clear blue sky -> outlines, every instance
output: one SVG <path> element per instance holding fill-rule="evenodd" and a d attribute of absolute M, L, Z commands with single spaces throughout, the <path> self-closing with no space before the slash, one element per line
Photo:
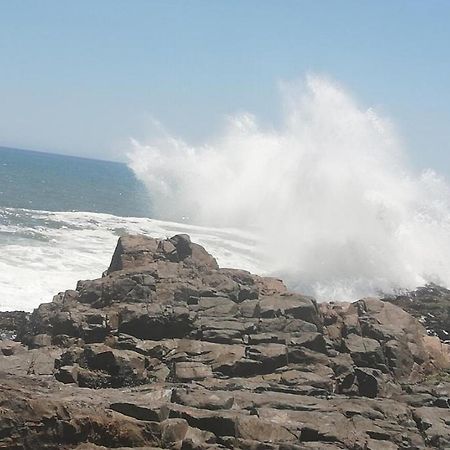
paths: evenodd
<path fill-rule="evenodd" d="M 303 77 L 306 72 L 324 73 L 346 87 L 366 106 L 372 106 L 393 120 L 407 145 L 417 167 L 430 166 L 450 176 L 450 0 L 331 1 L 249 0 L 132 0 L 22 1 L 0 0 L 0 145 L 21 147 L 117 160 L 128 138 L 146 136 L 148 117 L 158 118 L 171 132 L 197 142 L 218 129 L 224 115 L 243 110 L 253 112 L 267 122 L 276 121 L 280 111 L 277 83 Z"/>

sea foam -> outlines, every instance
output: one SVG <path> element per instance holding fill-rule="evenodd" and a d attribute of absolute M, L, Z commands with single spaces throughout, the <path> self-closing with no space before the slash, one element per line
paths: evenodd
<path fill-rule="evenodd" d="M 160 217 L 176 219 L 187 216 L 191 222 L 209 226 L 231 227 L 254 232 L 259 265 L 264 272 L 284 277 L 292 288 L 311 293 L 322 299 L 350 299 L 434 282 L 450 287 L 450 192 L 447 183 L 430 169 L 419 174 L 410 168 L 407 156 L 391 124 L 371 109 L 363 108 L 342 88 L 322 77 L 309 76 L 301 88 L 289 86 L 283 89 L 285 107 L 282 125 L 275 127 L 262 127 L 252 114 L 241 114 L 230 119 L 221 134 L 198 146 L 193 146 L 166 133 L 145 144 L 134 140 L 129 155 L 129 165 L 149 189 L 155 211 Z"/>
<path fill-rule="evenodd" d="M 55 212 L 8 208 L 0 208 L 0 247 L 2 254 L 0 261 L 0 311 L 9 310 L 31 310 L 43 302 L 50 302 L 56 293 L 69 289 L 74 289 L 78 280 L 98 278 L 109 265 L 118 237 L 125 234 L 143 234 L 157 238 L 165 238 L 180 233 L 189 233 L 193 240 L 204 246 L 215 255 L 220 265 L 227 267 L 239 267 L 256 272 L 264 272 L 254 253 L 255 244 L 252 235 L 237 230 L 201 227 L 181 223 L 167 222 L 145 218 L 122 217 L 106 214 L 87 212 Z"/>

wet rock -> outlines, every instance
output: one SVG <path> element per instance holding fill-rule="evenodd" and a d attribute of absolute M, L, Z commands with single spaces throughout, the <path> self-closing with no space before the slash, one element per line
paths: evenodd
<path fill-rule="evenodd" d="M 384 300 L 399 306 L 420 321 L 425 327 L 429 333 L 438 337 L 443 341 L 450 340 L 450 290 L 444 288 L 434 284 L 430 284 L 419 288 L 414 291 L 405 292 L 400 295 L 385 297 Z"/>
<path fill-rule="evenodd" d="M 14 340 L 17 336 L 21 337 L 25 332 L 27 327 L 30 314 L 26 312 L 20 311 L 5 311 L 0 313 L 0 340 Z"/>

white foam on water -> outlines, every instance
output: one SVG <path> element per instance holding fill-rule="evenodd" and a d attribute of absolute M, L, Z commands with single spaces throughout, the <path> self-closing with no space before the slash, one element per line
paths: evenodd
<path fill-rule="evenodd" d="M 142 218 L 126 218 L 105 214 L 78 212 L 53 212 L 13 209 L 5 209 L 0 212 L 16 218 L 16 224 L 0 225 L 0 232 L 9 237 L 5 240 L 0 241 L 0 310 L 31 310 L 43 302 L 49 302 L 57 292 L 75 288 L 77 280 L 98 278 L 109 265 L 118 237 L 125 234 L 145 234 L 153 237 L 164 238 L 179 233 L 189 233 L 192 239 L 209 249 L 216 257 L 222 267 L 238 267 L 259 272 L 263 270 L 258 264 L 258 259 L 254 251 L 254 239 L 250 234 L 231 229 L 209 228 Z"/>
<path fill-rule="evenodd" d="M 283 123 L 278 127 L 262 127 L 251 114 L 241 114 L 231 119 L 222 133 L 199 146 L 193 146 L 166 133 L 150 142 L 134 142 L 129 154 L 130 166 L 149 189 L 156 215 L 173 218 L 188 216 L 193 222 L 207 225 L 257 230 L 257 250 L 262 255 L 259 264 L 265 271 L 284 277 L 293 288 L 312 293 L 320 299 L 348 300 L 402 288 L 409 289 L 432 281 L 450 288 L 450 191 L 446 182 L 431 170 L 418 174 L 409 167 L 406 154 L 390 123 L 370 109 L 361 107 L 344 89 L 321 77 L 311 76 L 306 79 L 303 87 L 285 87 L 285 111 Z"/>
<path fill-rule="evenodd" d="M 391 125 L 370 109 L 361 108 L 343 89 L 321 78 L 310 76 L 302 90 L 288 88 L 284 121 L 278 128 L 263 128 L 252 115 L 244 114 L 231 118 L 223 133 L 201 146 L 192 146 L 167 134 L 149 143 L 134 142 L 129 155 L 131 168 L 147 186 L 157 215 L 173 221 L 118 217 L 106 214 L 75 212 L 53 212 L 0 208 L 0 310 L 30 309 L 50 300 L 58 292 L 75 287 L 77 280 L 97 278 L 108 266 L 119 235 L 142 233 L 155 237 L 169 237 L 178 233 L 187 233 L 216 257 L 221 266 L 247 269 L 255 273 L 281 276 L 294 289 L 313 294 L 321 300 L 352 300 L 367 295 L 412 288 L 432 281 L 450 288 L 450 190 L 446 181 L 430 170 L 418 174 L 409 168 L 406 155 Z M 183 218 L 203 226 L 181 223 Z"/>

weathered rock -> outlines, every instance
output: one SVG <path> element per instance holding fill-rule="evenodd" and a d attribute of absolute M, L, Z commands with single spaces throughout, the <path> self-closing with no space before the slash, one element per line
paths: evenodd
<path fill-rule="evenodd" d="M 351 333 L 344 341 L 345 350 L 349 352 L 355 364 L 361 367 L 370 367 L 377 368 L 382 365 L 384 366 L 385 362 L 383 352 L 380 343 L 373 339 L 360 336 Z"/>
<path fill-rule="evenodd" d="M 175 362 L 174 375 L 175 379 L 179 381 L 202 380 L 209 377 L 212 377 L 212 372 L 211 367 L 206 365 L 202 363 L 194 362 Z"/>
<path fill-rule="evenodd" d="M 27 349 L 21 343 L 13 341 L 7 340 L 0 340 L 0 355 L 9 356 L 24 352 Z"/>
<path fill-rule="evenodd" d="M 346 351 L 350 353 L 356 365 L 364 367 L 373 367 L 385 372 L 393 372 L 398 380 L 416 380 L 426 377 L 430 370 L 443 369 L 449 366 L 450 361 L 448 359 L 449 351 L 446 345 L 428 336 L 424 327 L 413 317 L 401 309 L 387 302 L 371 298 L 367 298 L 351 304 L 341 305 L 321 305 L 321 310 L 324 315 L 325 332 L 337 351 Z"/>
<path fill-rule="evenodd" d="M 321 320 L 315 300 L 310 297 L 299 295 L 286 293 L 281 295 L 275 295 L 268 297 L 262 297 L 258 306 L 258 317 L 265 318 L 273 318 L 281 316 L 284 316 L 296 319 L 300 319 L 314 324 L 317 326 L 321 326 Z"/>
<path fill-rule="evenodd" d="M 173 391 L 171 400 L 176 403 L 183 405 L 190 406 L 200 409 L 215 410 L 231 409 L 234 404 L 234 396 L 230 393 L 226 391 L 212 391 L 204 389 L 194 389 L 178 388 Z"/>
<path fill-rule="evenodd" d="M 406 292 L 397 296 L 390 296 L 382 299 L 399 306 L 420 321 L 426 328 L 429 334 L 439 337 L 442 341 L 446 341 L 450 340 L 450 290 L 441 287 L 434 284 L 430 284 L 411 292 Z"/>
<path fill-rule="evenodd" d="M 419 429 L 426 437 L 427 443 L 433 447 L 442 449 L 450 447 L 450 430 L 448 425 L 450 422 L 450 410 L 443 410 L 439 408 L 421 407 L 414 410 L 413 415 Z"/>
<path fill-rule="evenodd" d="M 184 234 L 163 241 L 142 236 L 125 236 L 120 239 L 108 270 L 101 279 L 80 281 L 75 289 L 56 295 L 51 303 L 41 305 L 29 317 L 21 315 L 0 316 L 0 329 L 7 320 L 20 342 L 0 341 L 0 448 L 59 448 L 64 449 L 135 448 L 277 450 L 334 449 L 371 450 L 398 448 L 423 449 L 449 447 L 450 361 L 447 345 L 431 335 L 414 317 L 393 304 L 376 299 L 363 299 L 355 303 L 317 304 L 313 298 L 289 292 L 280 280 L 257 276 L 242 270 L 218 268 L 215 259 Z"/>
<path fill-rule="evenodd" d="M 72 382 L 67 380 L 73 377 L 73 382 L 78 382 L 79 386 L 92 388 L 111 387 L 117 387 L 141 384 L 150 381 L 150 376 L 147 370 L 150 364 L 149 360 L 139 353 L 128 350 L 116 350 L 102 344 L 94 344 L 79 348 L 74 348 L 62 354 L 60 358 L 55 361 L 55 367 L 58 371 L 56 375 L 57 379 L 64 382 Z M 69 376 L 69 366 L 77 364 L 76 377 L 75 372 L 71 371 Z"/>
<path fill-rule="evenodd" d="M 118 325 L 118 331 L 141 339 L 150 340 L 160 340 L 164 338 L 181 338 L 189 334 L 193 329 L 192 320 L 186 307 L 182 306 L 170 306 L 164 307 L 152 304 L 147 306 L 146 304 L 133 306 L 129 305 L 119 310 Z"/>

